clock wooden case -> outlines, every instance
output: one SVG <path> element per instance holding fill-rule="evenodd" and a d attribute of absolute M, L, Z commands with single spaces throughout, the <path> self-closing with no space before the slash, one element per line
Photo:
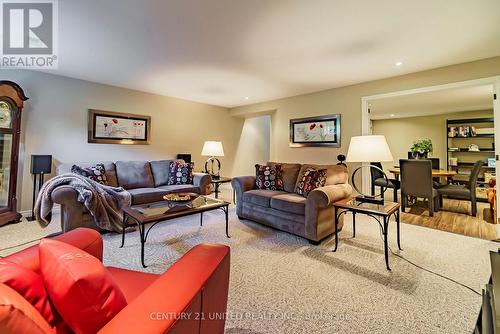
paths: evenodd
<path fill-rule="evenodd" d="M 24 103 L 28 99 L 19 85 L 11 81 L 0 81 L 0 226 L 12 222 L 20 221 L 21 215 L 17 210 L 17 205 L 16 190 L 19 153 L 20 130 L 21 124 L 21 115 Z"/>

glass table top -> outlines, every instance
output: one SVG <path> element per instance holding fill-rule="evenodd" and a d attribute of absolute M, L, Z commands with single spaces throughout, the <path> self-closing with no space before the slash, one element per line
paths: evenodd
<path fill-rule="evenodd" d="M 149 217 L 153 216 L 164 215 L 171 213 L 176 213 L 182 211 L 186 211 L 190 210 L 195 211 L 212 208 L 224 206 L 230 204 L 222 200 L 204 196 L 200 196 L 195 199 L 191 201 L 185 202 L 179 202 L 163 201 L 140 205 L 135 205 L 130 208 L 145 217 Z"/>

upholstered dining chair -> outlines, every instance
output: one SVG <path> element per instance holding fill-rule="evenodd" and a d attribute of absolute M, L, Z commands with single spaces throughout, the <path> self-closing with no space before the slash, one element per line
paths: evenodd
<path fill-rule="evenodd" d="M 476 186 L 479 174 L 483 165 L 483 161 L 479 160 L 475 162 L 470 175 L 469 180 L 466 185 L 458 185 L 450 184 L 441 186 L 437 189 L 439 196 L 439 200 L 441 207 L 443 200 L 443 195 L 452 198 L 457 199 L 466 200 L 471 202 L 471 215 L 476 217 L 477 213 Z"/>
<path fill-rule="evenodd" d="M 419 160 L 401 159 L 399 163 L 401 174 L 401 201 L 403 213 L 408 203 L 408 196 L 428 199 L 429 216 L 432 217 L 435 211 L 439 211 L 439 198 L 437 190 L 433 187 L 432 168 L 432 164 L 430 160 Z"/>
<path fill-rule="evenodd" d="M 390 178 L 386 179 L 382 173 L 382 172 L 374 168 L 370 168 L 371 176 L 371 195 L 374 196 L 375 192 L 376 186 L 380 187 L 381 192 L 383 188 L 393 188 L 393 201 L 398 203 L 398 198 L 397 194 L 400 187 L 400 181 Z M 382 164 L 379 162 L 371 162 L 370 164 L 381 169 L 382 171 Z"/>

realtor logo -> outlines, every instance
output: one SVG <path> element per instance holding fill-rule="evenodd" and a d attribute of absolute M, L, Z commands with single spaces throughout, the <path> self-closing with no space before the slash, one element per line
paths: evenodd
<path fill-rule="evenodd" d="M 2 21 L 1 58 L 0 67 L 5 69 L 12 68 L 37 69 L 57 69 L 57 0 L 0 0 L 1 4 L 1 15 Z"/>

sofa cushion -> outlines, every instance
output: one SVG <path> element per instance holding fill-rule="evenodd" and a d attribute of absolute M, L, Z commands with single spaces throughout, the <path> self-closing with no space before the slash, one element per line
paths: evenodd
<path fill-rule="evenodd" d="M 283 187 L 286 192 L 294 193 L 299 172 L 301 168 L 301 164 L 293 163 L 285 163 L 269 162 L 266 164 L 270 166 L 278 164 L 281 164 L 283 183 Z"/>
<path fill-rule="evenodd" d="M 66 173 L 70 173 L 73 165 L 77 165 L 83 168 L 87 168 L 95 165 L 99 163 L 103 164 L 107 181 L 107 185 L 114 187 L 118 187 L 118 183 L 116 174 L 116 170 L 114 162 L 108 161 L 102 162 L 84 162 L 66 163 L 62 163 L 57 166 L 57 175 L 65 174 Z"/>
<path fill-rule="evenodd" d="M 154 188 L 154 181 L 149 162 L 147 161 L 119 161 L 115 163 L 116 167 L 116 170 L 118 182 L 119 186 L 120 186 L 126 189 L 143 188 Z"/>
<path fill-rule="evenodd" d="M 273 196 L 281 195 L 287 193 L 283 191 L 266 190 L 262 190 L 258 189 L 256 190 L 251 190 L 244 192 L 242 196 L 243 202 L 248 202 L 257 205 L 265 207 L 270 207 L 270 201 Z"/>
<path fill-rule="evenodd" d="M 0 283 L 5 284 L 16 291 L 35 307 L 37 310 L 49 323 L 54 324 L 54 314 L 46 291 L 44 285 L 42 277 L 33 271 L 13 262 L 5 260 L 0 260 Z"/>
<path fill-rule="evenodd" d="M 54 332 L 50 325 L 34 307 L 16 291 L 8 286 L 0 283 L 0 333 L 18 333 L 41 334 L 54 334 Z"/>
<path fill-rule="evenodd" d="M 301 167 L 297 181 L 295 187 L 297 186 L 305 171 L 310 168 L 317 169 L 326 169 L 326 178 L 325 185 L 332 185 L 346 183 L 348 179 L 348 171 L 346 166 L 340 165 L 321 165 L 309 164 L 305 164 Z M 291 191 L 294 192 L 296 191 Z"/>
<path fill-rule="evenodd" d="M 326 181 L 326 173 L 327 173 L 326 169 L 319 169 L 307 168 L 304 172 L 299 178 L 295 192 L 300 195 L 307 197 L 311 191 L 317 188 L 324 186 Z"/>
<path fill-rule="evenodd" d="M 151 161 L 150 164 L 154 180 L 154 186 L 157 187 L 168 184 L 169 173 L 170 163 L 173 160 L 161 160 L 157 161 Z"/>
<path fill-rule="evenodd" d="M 73 165 L 71 169 L 71 172 L 90 179 L 103 185 L 107 185 L 107 180 L 105 172 L 105 168 L 103 164 L 99 163 L 89 167 L 82 167 L 77 165 Z"/>
<path fill-rule="evenodd" d="M 171 161 L 169 169 L 169 176 L 168 185 L 176 185 L 189 184 L 193 184 L 193 171 L 194 163 L 186 163 L 182 161 Z"/>
<path fill-rule="evenodd" d="M 155 202 L 163 200 L 164 195 L 168 194 L 168 191 L 160 188 L 136 188 L 134 189 L 130 189 L 128 190 L 132 197 L 132 205 L 135 205 L 148 203 Z"/>
<path fill-rule="evenodd" d="M 296 214 L 305 215 L 305 210 L 306 198 L 297 194 L 281 194 L 283 195 L 278 195 L 271 198 L 270 205 L 271 208 L 279 210 Z"/>
<path fill-rule="evenodd" d="M 257 164 L 255 165 L 256 171 L 256 185 L 257 189 L 274 190 L 283 190 L 283 186 L 282 171 L 280 164 L 276 164 L 272 166 L 265 166 Z"/>
<path fill-rule="evenodd" d="M 82 250 L 66 243 L 51 239 L 42 239 L 39 246 L 40 270 L 48 293 L 53 304 L 68 326 L 76 333 L 96 333 L 127 305 L 126 299 L 112 276 L 98 259 Z"/>
<path fill-rule="evenodd" d="M 126 299 L 128 304 L 129 304 L 160 276 L 156 274 L 140 272 L 121 268 L 111 267 L 106 268 L 117 283 L 120 289 L 123 293 Z"/>

